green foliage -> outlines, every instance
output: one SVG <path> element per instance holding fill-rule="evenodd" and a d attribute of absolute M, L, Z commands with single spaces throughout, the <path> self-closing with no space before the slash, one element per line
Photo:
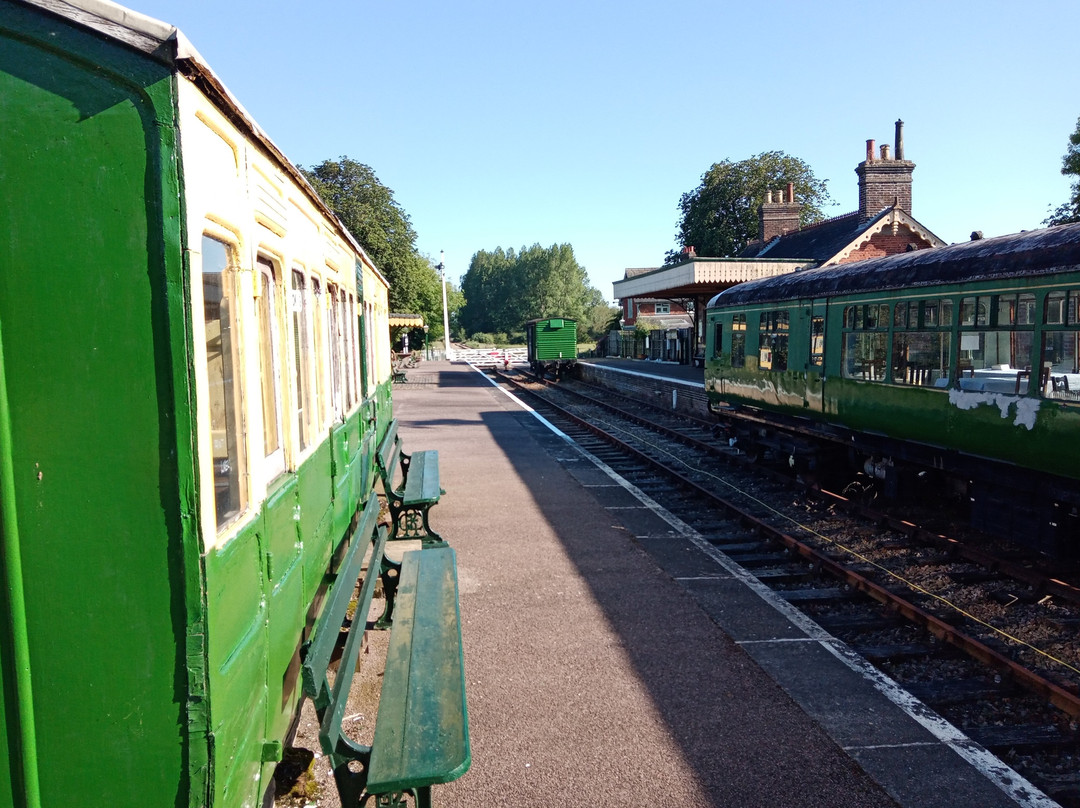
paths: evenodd
<path fill-rule="evenodd" d="M 569 244 L 555 245 L 545 249 L 536 244 L 519 252 L 497 248 L 493 252 L 481 251 L 475 254 L 462 281 L 462 290 L 466 302 L 460 313 L 460 321 L 465 332 L 472 334 L 510 333 L 521 330 L 525 322 L 532 319 L 552 317 L 566 317 L 585 324 L 589 321 L 587 316 L 598 300 L 603 304 L 603 299 L 598 291 L 588 286 L 586 272 L 578 263 Z"/>
<path fill-rule="evenodd" d="M 759 235 L 759 210 L 768 190 L 784 190 L 789 182 L 794 184 L 796 202 L 802 203 L 801 224 L 806 225 L 824 218 L 823 207 L 832 203 L 825 180 L 817 180 L 808 164 L 781 151 L 769 151 L 738 162 L 725 161 L 714 164 L 702 177 L 700 185 L 691 192 L 682 194 L 678 205 L 681 215 L 676 238 L 679 248 L 668 252 L 664 263 L 673 264 L 683 259 L 682 248 L 693 246 L 700 257 L 733 257 Z"/>
<path fill-rule="evenodd" d="M 1062 160 L 1061 173 L 1066 176 L 1071 176 L 1079 178 L 1071 184 L 1071 198 L 1054 210 L 1048 218 L 1042 223 L 1049 226 L 1071 223 L 1080 222 L 1080 119 L 1078 119 L 1076 129 L 1069 137 L 1069 144 Z"/>
<path fill-rule="evenodd" d="M 380 182 L 371 167 L 343 156 L 336 161 L 328 160 L 303 172 L 311 184 L 371 258 L 390 283 L 389 306 L 392 312 L 421 314 L 430 327 L 429 340 L 442 339 L 442 296 L 439 275 L 429 259 L 420 256 L 416 249 L 417 235 L 408 216 L 394 198 L 392 191 Z M 412 344 L 422 344 L 423 330 L 415 329 L 411 336 Z"/>

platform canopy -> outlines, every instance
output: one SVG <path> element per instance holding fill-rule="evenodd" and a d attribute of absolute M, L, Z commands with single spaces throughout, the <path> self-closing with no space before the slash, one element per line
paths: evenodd
<path fill-rule="evenodd" d="M 708 298 L 726 288 L 745 281 L 789 273 L 804 267 L 817 265 L 815 261 L 794 259 L 775 260 L 724 258 L 697 258 L 669 267 L 664 267 L 613 282 L 614 298 L 619 299 L 634 297 L 667 298 Z"/>
<path fill-rule="evenodd" d="M 422 315 L 417 314 L 398 313 L 389 313 L 389 325 L 392 327 L 424 327 L 424 322 Z"/>

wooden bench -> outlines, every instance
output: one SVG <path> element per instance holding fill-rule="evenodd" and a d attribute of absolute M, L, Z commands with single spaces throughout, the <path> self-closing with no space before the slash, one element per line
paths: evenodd
<path fill-rule="evenodd" d="M 390 540 L 420 539 L 425 547 L 443 544 L 442 537 L 429 527 L 429 511 L 445 492 L 440 486 L 437 450 L 418 451 L 408 454 L 403 452 L 396 418 L 390 424 L 376 454 L 378 469 L 391 518 Z M 401 483 L 395 483 L 400 469 Z"/>
<path fill-rule="evenodd" d="M 392 358 L 392 383 L 402 383 L 407 382 L 407 376 L 405 370 L 405 362 L 404 358 L 396 358 Z"/>
<path fill-rule="evenodd" d="M 387 531 L 378 525 L 379 501 L 374 493 L 362 512 L 311 639 L 302 650 L 302 678 L 305 695 L 312 699 L 320 722 L 320 744 L 331 764 L 343 808 L 358 808 L 374 796 L 378 806 L 405 806 L 405 794 L 411 794 L 418 808 L 431 805 L 431 786 L 456 779 L 467 771 L 472 760 L 469 743 L 455 555 L 448 545 L 404 553 L 400 565 L 386 558 Z M 390 626 L 389 644 L 371 747 L 360 744 L 345 735 L 342 723 L 366 630 Z M 356 583 L 362 574 L 356 606 L 332 686 L 328 674 Z M 388 605 L 378 621 L 366 622 L 377 582 L 381 577 Z"/>

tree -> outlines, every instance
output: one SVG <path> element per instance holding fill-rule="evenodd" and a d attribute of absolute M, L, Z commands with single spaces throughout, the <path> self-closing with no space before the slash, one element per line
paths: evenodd
<path fill-rule="evenodd" d="M 417 235 L 408 216 L 394 198 L 391 190 L 380 182 L 372 169 L 368 166 L 343 156 L 337 161 L 328 160 L 302 171 L 318 193 L 372 259 L 391 284 L 389 295 L 391 311 L 428 314 L 419 308 L 425 296 L 425 288 L 438 280 L 429 262 L 419 256 L 415 246 Z"/>
<path fill-rule="evenodd" d="M 461 325 L 467 334 L 523 331 L 525 321 L 532 319 L 562 316 L 581 322 L 597 291 L 588 287 L 586 272 L 578 263 L 569 244 L 555 245 L 545 249 L 536 244 L 517 253 L 512 249 L 504 251 L 501 247 L 492 252 L 480 251 L 473 256 L 468 270 L 461 283 L 466 302 L 460 314 Z"/>
<path fill-rule="evenodd" d="M 1062 160 L 1061 173 L 1066 176 L 1071 176 L 1079 178 L 1071 184 L 1071 198 L 1054 210 L 1048 218 L 1042 223 L 1049 226 L 1071 223 L 1080 222 L 1080 119 L 1078 119 L 1076 129 L 1069 137 L 1069 144 Z"/>
<path fill-rule="evenodd" d="M 714 164 L 702 177 L 700 185 L 691 192 L 682 194 L 678 205 L 681 215 L 676 238 L 679 247 L 667 253 L 666 264 L 682 261 L 684 248 L 693 246 L 700 257 L 733 257 L 759 235 L 759 210 L 768 190 L 784 190 L 788 183 L 793 183 L 796 201 L 802 203 L 801 224 L 810 224 L 823 218 L 822 207 L 832 203 L 825 180 L 817 180 L 808 164 L 781 151 L 769 151 L 738 162 L 725 161 Z"/>

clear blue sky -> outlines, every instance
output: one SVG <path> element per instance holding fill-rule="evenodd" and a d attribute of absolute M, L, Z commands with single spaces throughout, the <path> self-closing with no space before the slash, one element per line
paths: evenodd
<path fill-rule="evenodd" d="M 857 209 L 856 165 L 864 158 L 866 139 L 892 143 L 895 119 L 905 120 L 905 157 L 915 163 L 912 215 L 948 242 L 964 241 L 974 229 L 991 236 L 1035 228 L 1069 193 L 1069 179 L 1060 174 L 1061 160 L 1080 113 L 1076 80 L 1080 2 L 923 0 L 894 3 L 691 0 L 601 2 L 597 0 L 462 0 L 452 3 L 429 0 L 292 0 L 132 0 L 131 8 L 180 27 L 228 87 L 292 161 L 305 167 L 344 155 L 369 165 L 411 218 L 421 251 L 435 259 L 445 249 L 448 276 L 457 283 L 477 250 L 570 243 L 594 284 L 607 298 L 626 267 L 658 266 L 675 242 L 678 200 L 713 163 L 779 149 L 807 161 L 838 203 L 826 213 L 836 216 Z"/>

